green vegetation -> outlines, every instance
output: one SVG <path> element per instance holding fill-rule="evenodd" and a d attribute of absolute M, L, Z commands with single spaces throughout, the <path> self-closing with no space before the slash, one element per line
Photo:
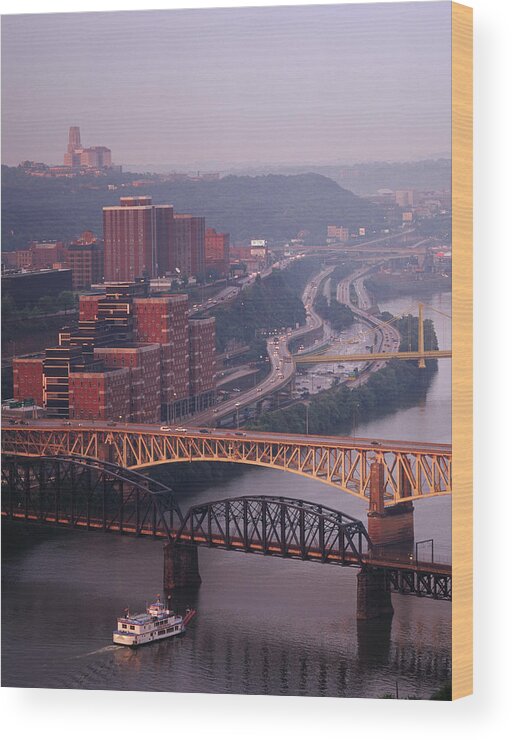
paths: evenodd
<path fill-rule="evenodd" d="M 327 223 L 343 223 L 351 228 L 381 224 L 380 212 L 377 207 L 346 190 L 329 178 L 317 174 L 307 173 L 298 175 L 271 175 L 252 177 L 229 176 L 215 181 L 164 181 L 144 175 L 144 194 L 153 196 L 153 202 L 173 204 L 176 212 L 186 212 L 205 216 L 207 224 L 221 231 L 229 232 L 233 241 L 261 238 L 284 241 L 295 237 L 299 231 L 307 231 L 309 243 L 325 243 Z M 112 173 L 100 178 L 85 176 L 73 179 L 32 177 L 18 168 L 2 166 L 2 249 L 21 248 L 32 240 L 71 239 L 87 228 L 98 234 L 102 233 L 102 206 L 118 205 L 120 196 L 133 194 L 135 189 L 130 183 L 141 175 L 126 173 Z M 108 190 L 108 184 L 117 186 L 117 190 Z"/>
<path fill-rule="evenodd" d="M 329 389 L 312 396 L 308 404 L 308 412 L 304 403 L 294 405 L 285 409 L 263 414 L 260 419 L 248 427 L 255 430 L 294 433 L 304 433 L 306 428 L 306 413 L 308 413 L 308 429 L 310 434 L 350 434 L 357 422 L 364 421 L 384 415 L 402 407 L 414 406 L 424 397 L 433 375 L 437 370 L 437 360 L 428 360 L 426 369 L 420 369 L 415 361 L 393 360 L 380 370 L 372 374 L 366 383 L 359 387 L 349 388 L 339 382 Z M 418 318 L 413 316 L 407 316 L 398 320 L 397 325 L 402 338 L 400 347 L 401 351 L 418 348 Z M 438 349 L 437 340 L 433 323 L 429 320 L 424 320 L 425 345 L 426 349 Z"/>
<path fill-rule="evenodd" d="M 70 291 L 64 291 L 56 296 L 47 295 L 40 298 L 35 305 L 26 305 L 21 308 L 16 307 L 10 295 L 6 293 L 2 294 L 2 346 L 6 347 L 8 342 L 14 342 L 26 336 L 44 332 L 50 329 L 57 329 L 65 323 L 66 319 L 65 315 L 55 316 L 62 312 L 74 312 L 77 308 L 77 296 Z"/>
<path fill-rule="evenodd" d="M 306 258 L 291 264 L 286 270 L 273 272 L 266 278 L 257 278 L 253 285 L 240 293 L 235 300 L 224 306 L 219 306 L 209 310 L 208 314 L 216 317 L 217 349 L 224 352 L 229 341 L 234 339 L 251 347 L 255 353 L 264 354 L 266 350 L 262 332 L 275 330 L 284 327 L 294 327 L 305 322 L 305 311 L 301 298 L 301 294 L 308 279 L 314 271 L 320 269 L 318 261 L 314 258 Z"/>
<path fill-rule="evenodd" d="M 319 295 L 315 301 L 314 307 L 316 312 L 325 320 L 329 322 L 333 329 L 341 331 L 351 325 L 354 320 L 354 315 L 349 306 L 340 303 L 335 299 L 331 299 L 330 304 L 328 303 L 327 298 L 323 295 Z"/>

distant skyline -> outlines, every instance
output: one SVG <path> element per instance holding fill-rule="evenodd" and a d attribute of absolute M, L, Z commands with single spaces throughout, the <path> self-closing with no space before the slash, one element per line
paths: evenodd
<path fill-rule="evenodd" d="M 115 164 L 142 166 L 164 163 L 174 169 L 228 169 L 271 165 L 305 165 L 389 160 L 403 161 L 451 155 L 451 4 L 447 2 L 406 3 L 57 14 L 2 16 L 2 163 L 14 165 L 25 159 L 62 163 L 70 125 L 80 126 L 83 145 L 110 147 Z"/>

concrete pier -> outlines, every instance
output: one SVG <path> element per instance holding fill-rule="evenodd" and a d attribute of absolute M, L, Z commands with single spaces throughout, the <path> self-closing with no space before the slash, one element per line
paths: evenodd
<path fill-rule="evenodd" d="M 178 544 L 170 542 L 164 546 L 164 566 L 163 587 L 166 594 L 176 588 L 189 587 L 196 587 L 200 585 L 201 579 L 199 572 L 198 555 L 198 549 L 196 545 Z"/>
<path fill-rule="evenodd" d="M 380 569 L 366 568 L 362 568 L 357 575 L 357 620 L 366 620 L 388 616 L 392 616 L 394 612 L 391 599 L 391 593 L 387 585 L 385 571 Z"/>
<path fill-rule="evenodd" d="M 368 533 L 373 545 L 377 547 L 388 546 L 412 547 L 414 542 L 414 507 L 411 501 L 405 501 L 388 507 L 384 507 L 384 465 L 377 461 L 372 463 L 370 474 L 370 505 L 368 515 Z M 400 492 L 403 497 L 408 497 L 411 491 L 410 482 L 403 473 L 400 482 Z"/>

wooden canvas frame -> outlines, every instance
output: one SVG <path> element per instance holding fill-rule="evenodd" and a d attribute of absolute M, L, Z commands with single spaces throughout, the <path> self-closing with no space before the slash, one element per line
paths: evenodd
<path fill-rule="evenodd" d="M 472 454 L 473 437 L 472 430 L 472 389 L 473 379 L 472 356 L 472 322 L 473 300 L 472 263 L 472 135 L 473 107 L 472 87 L 473 83 L 472 64 L 472 8 L 452 3 L 452 118 L 453 298 L 452 418 L 453 472 L 452 523 L 453 577 L 452 649 L 453 673 L 452 698 L 456 699 L 473 693 L 473 622 L 472 553 L 473 549 Z"/>

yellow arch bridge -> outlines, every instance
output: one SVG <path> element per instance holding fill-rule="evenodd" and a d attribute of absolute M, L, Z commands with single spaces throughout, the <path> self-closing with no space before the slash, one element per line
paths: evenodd
<path fill-rule="evenodd" d="M 378 495 L 386 506 L 428 497 L 450 494 L 452 489 L 452 445 L 391 440 L 373 440 L 361 438 L 299 435 L 214 429 L 162 430 L 159 426 L 136 424 L 42 420 L 4 425 L 1 452 L 29 457 L 76 456 L 110 462 L 127 469 L 138 470 L 163 464 L 205 461 L 238 463 L 267 467 L 297 474 L 321 482 L 368 501 Z"/>

